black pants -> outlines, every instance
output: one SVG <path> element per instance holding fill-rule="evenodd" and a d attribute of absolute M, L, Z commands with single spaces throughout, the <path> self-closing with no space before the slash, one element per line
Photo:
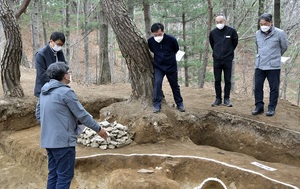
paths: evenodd
<path fill-rule="evenodd" d="M 255 71 L 255 104 L 256 108 L 260 108 L 260 109 L 264 107 L 264 101 L 263 103 L 264 93 L 263 88 L 265 79 L 267 78 L 269 84 L 270 90 L 270 94 L 269 101 L 268 110 L 275 110 L 277 105 L 279 95 L 280 75 L 280 69 L 272 70 L 263 70 L 256 68 Z"/>
<path fill-rule="evenodd" d="M 231 84 L 232 66 L 232 60 L 228 60 L 226 61 L 214 61 L 214 70 L 215 88 L 216 98 L 218 99 L 222 99 L 222 92 L 221 83 L 222 77 L 221 79 L 222 73 L 223 70 L 224 74 L 224 80 L 225 84 L 224 89 L 224 99 L 229 99 L 230 97 Z"/>
<path fill-rule="evenodd" d="M 167 77 L 169 83 L 172 90 L 174 100 L 178 108 L 179 107 L 183 106 L 183 100 L 180 92 L 180 88 L 178 84 L 178 74 L 177 70 L 173 72 L 168 73 L 163 71 L 159 69 L 155 69 L 154 72 L 154 107 L 160 109 L 161 107 L 161 102 L 163 98 L 162 85 L 163 79 L 166 74 L 166 78 Z"/>

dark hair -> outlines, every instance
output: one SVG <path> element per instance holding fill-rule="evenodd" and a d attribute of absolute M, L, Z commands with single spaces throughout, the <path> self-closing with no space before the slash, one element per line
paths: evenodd
<path fill-rule="evenodd" d="M 48 67 L 48 68 L 46 72 L 46 73 L 49 77 L 50 79 L 54 79 L 60 81 L 63 79 L 64 75 L 68 72 L 69 68 L 65 63 L 66 62 L 57 62 L 52 64 Z"/>
<path fill-rule="evenodd" d="M 272 22 L 272 15 L 268 13 L 264 13 L 260 16 L 260 20 L 265 20 L 267 22 Z"/>
<path fill-rule="evenodd" d="M 50 37 L 50 40 L 54 41 L 61 40 L 64 44 L 65 42 L 65 35 L 61 32 L 53 32 Z"/>
<path fill-rule="evenodd" d="M 162 30 L 160 31 L 164 31 L 164 27 L 163 24 L 159 23 L 154 23 L 151 27 L 151 32 L 153 32 L 151 33 L 156 32 L 160 29 Z"/>

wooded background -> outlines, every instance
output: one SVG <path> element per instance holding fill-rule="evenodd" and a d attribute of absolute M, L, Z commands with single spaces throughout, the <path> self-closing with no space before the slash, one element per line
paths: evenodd
<path fill-rule="evenodd" d="M 300 99 L 300 92 L 299 33 L 300 27 L 299 23 L 300 1 L 294 0 L 123 0 L 13 0 L 9 1 L 1 0 L 0 16 L 2 24 L 0 37 L 1 47 L 3 54 L 13 52 L 6 52 L 8 40 L 15 39 L 4 32 L 10 29 L 4 26 L 10 16 L 16 20 L 16 28 L 19 28 L 21 35 L 22 65 L 27 67 L 34 68 L 34 55 L 37 50 L 48 43 L 50 35 L 53 31 L 63 31 L 67 37 L 63 50 L 69 65 L 73 72 L 72 79 L 83 84 L 102 84 L 122 82 L 131 82 L 134 98 L 149 98 L 152 94 L 150 89 L 152 85 L 151 80 L 152 76 L 151 55 L 147 52 L 146 39 L 151 36 L 150 27 L 154 22 L 160 22 L 165 25 L 165 32 L 174 36 L 179 40 L 180 49 L 186 52 L 183 60 L 178 62 L 180 84 L 187 87 L 213 88 L 213 79 L 211 50 L 208 40 L 208 34 L 215 26 L 214 17 L 223 14 L 228 20 L 227 25 L 233 27 L 238 31 L 239 43 L 235 53 L 232 81 L 233 92 L 243 95 L 252 95 L 254 66 L 256 53 L 254 36 L 258 28 L 258 16 L 265 12 L 273 14 L 273 24 L 287 32 L 289 43 L 288 51 L 283 55 L 291 58 L 283 66 L 282 72 L 280 97 L 286 99 L 299 105 Z M 6 65 L 17 64 L 18 60 L 12 60 L 11 56 L 9 61 L 5 61 L 5 56 L 1 58 L 1 67 L 2 85 L 6 86 L 5 72 Z M 10 90 L 9 86 L 3 89 L 8 91 L 5 96 L 22 96 L 19 91 L 17 95 L 13 95 L 15 90 Z"/>

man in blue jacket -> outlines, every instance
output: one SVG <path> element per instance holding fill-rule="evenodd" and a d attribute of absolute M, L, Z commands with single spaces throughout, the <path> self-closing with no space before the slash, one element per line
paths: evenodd
<path fill-rule="evenodd" d="M 164 76 L 166 76 L 168 80 L 173 93 L 174 100 L 177 106 L 177 109 L 182 112 L 185 112 L 183 101 L 180 91 L 180 88 L 178 84 L 178 74 L 176 58 L 176 54 L 179 50 L 179 46 L 176 38 L 168 34 L 164 33 L 164 26 L 160 23 L 154 23 L 151 28 L 151 33 L 152 31 L 153 36 L 148 39 L 148 43 L 150 51 L 154 53 L 154 97 L 153 101 L 154 109 L 154 113 L 160 112 L 162 98 L 163 100 L 162 84 Z"/>
<path fill-rule="evenodd" d="M 224 90 L 224 104 L 228 107 L 232 107 L 230 99 L 231 82 L 232 68 L 232 64 L 234 57 L 234 51 L 238 44 L 238 35 L 236 30 L 226 25 L 226 21 L 225 17 L 221 15 L 216 17 L 215 22 L 216 20 L 216 28 L 211 31 L 209 36 L 209 40 L 211 47 L 213 51 L 213 67 L 215 82 L 215 88 L 216 98 L 212 105 L 213 106 L 219 106 L 222 102 L 222 95 L 221 82 L 222 70 L 224 73 L 224 79 L 225 83 Z"/>
<path fill-rule="evenodd" d="M 48 161 L 48 167 L 49 171 L 48 174 L 47 189 L 63 188 L 67 189 L 69 188 L 74 175 L 75 159 L 75 147 L 77 143 L 77 137 L 78 121 L 97 132 L 99 136 L 106 138 L 107 136 L 105 129 L 100 126 L 84 108 L 78 100 L 73 90 L 68 85 L 70 82 L 70 73 L 66 64 L 62 62 L 54 63 L 49 66 L 46 73 L 51 80 L 42 87 L 41 92 L 36 109 L 36 117 L 41 125 L 41 147 L 47 149 Z"/>
<path fill-rule="evenodd" d="M 265 13 L 260 16 L 260 30 L 257 31 L 255 35 L 256 37 L 256 46 L 257 50 L 255 66 L 255 87 L 254 91 L 255 97 L 255 109 L 252 113 L 252 115 L 256 115 L 264 113 L 264 104 L 263 99 L 264 93 L 263 88 L 266 77 L 269 83 L 270 91 L 270 95 L 269 99 L 268 110 L 266 113 L 267 116 L 273 116 L 277 105 L 279 94 L 280 77 L 281 67 L 281 57 L 288 48 L 288 44 L 286 35 L 284 31 L 280 29 L 273 26 L 272 21 L 272 15 L 268 13 Z"/>
<path fill-rule="evenodd" d="M 36 77 L 35 85 L 34 90 L 34 96 L 39 97 L 41 90 L 42 86 L 47 82 L 51 79 L 46 75 L 46 71 L 50 64 L 61 61 L 66 63 L 64 55 L 62 51 L 62 46 L 64 45 L 65 41 L 65 37 L 63 33 L 59 32 L 53 32 L 50 37 L 50 39 L 49 43 L 37 52 L 35 56 Z"/>

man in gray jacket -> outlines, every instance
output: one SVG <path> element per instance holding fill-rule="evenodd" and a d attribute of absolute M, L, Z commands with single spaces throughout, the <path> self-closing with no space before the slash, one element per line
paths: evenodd
<path fill-rule="evenodd" d="M 266 77 L 269 83 L 270 91 L 270 95 L 269 99 L 268 110 L 266 113 L 267 116 L 274 116 L 276 107 L 279 95 L 280 75 L 281 67 L 281 57 L 287 49 L 288 45 L 287 38 L 285 32 L 282 30 L 273 26 L 272 21 L 272 14 L 265 13 L 260 16 L 260 29 L 256 33 L 256 43 L 257 51 L 255 67 L 255 105 L 256 107 L 254 111 L 252 111 L 252 115 L 262 114 L 264 111 L 263 93 L 264 94 L 263 88 Z"/>
<path fill-rule="evenodd" d="M 78 100 L 73 90 L 68 85 L 70 82 L 70 74 L 68 66 L 62 62 L 57 63 L 54 63 L 49 66 L 46 72 L 50 79 L 51 80 L 42 87 L 40 97 L 36 109 L 36 116 L 41 125 L 41 147 L 46 148 L 48 157 L 48 169 L 49 169 L 47 185 L 47 189 L 69 188 L 74 175 L 75 157 L 75 148 L 77 141 L 77 133 L 78 121 L 97 132 L 101 137 L 106 138 L 108 133 L 100 126 L 84 108 Z"/>

